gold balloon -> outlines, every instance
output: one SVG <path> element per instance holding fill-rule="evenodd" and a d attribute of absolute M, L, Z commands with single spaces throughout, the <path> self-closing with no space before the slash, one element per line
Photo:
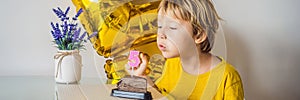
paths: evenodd
<path fill-rule="evenodd" d="M 73 4 L 76 6 L 77 10 L 81 9 L 79 8 L 86 9 L 87 6 L 91 3 L 90 0 L 72 0 Z"/>
<path fill-rule="evenodd" d="M 99 55 L 104 57 L 113 59 L 106 62 L 104 66 L 107 74 L 107 78 L 112 79 L 119 79 L 129 73 L 126 73 L 125 68 L 128 61 L 128 52 L 131 50 L 137 50 L 146 53 L 150 56 L 150 59 L 158 59 L 152 55 L 161 54 L 156 45 L 157 19 L 157 10 L 160 0 L 100 0 L 97 2 L 92 2 L 88 0 L 71 0 L 77 9 L 81 8 L 85 9 L 83 13 L 80 17 L 80 21 L 90 36 L 93 32 L 97 32 L 99 34 L 97 36 L 90 39 L 91 43 L 92 43 L 94 48 Z M 155 60 L 150 60 L 149 65 L 145 73 L 155 80 L 160 76 L 163 68 L 158 63 L 159 67 L 154 64 L 162 61 L 164 64 L 164 60 L 160 59 L 159 61 Z"/>

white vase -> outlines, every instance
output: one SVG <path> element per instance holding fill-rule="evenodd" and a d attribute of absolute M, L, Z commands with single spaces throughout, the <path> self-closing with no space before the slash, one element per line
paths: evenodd
<path fill-rule="evenodd" d="M 54 56 L 55 64 L 55 81 L 58 83 L 65 83 L 67 84 L 72 83 L 76 83 L 80 81 L 81 79 L 82 60 L 82 59 L 81 55 L 80 55 L 78 50 L 58 50 L 57 54 Z"/>

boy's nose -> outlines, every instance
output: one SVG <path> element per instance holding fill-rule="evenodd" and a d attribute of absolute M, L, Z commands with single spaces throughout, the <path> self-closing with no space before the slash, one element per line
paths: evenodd
<path fill-rule="evenodd" d="M 162 27 L 158 28 L 157 33 L 157 39 L 167 39 L 167 38 L 166 34 L 165 34 L 167 30 L 165 30 L 167 29 L 161 26 Z"/>
<path fill-rule="evenodd" d="M 164 34 L 158 34 L 158 38 L 161 39 L 167 39 L 167 36 Z"/>

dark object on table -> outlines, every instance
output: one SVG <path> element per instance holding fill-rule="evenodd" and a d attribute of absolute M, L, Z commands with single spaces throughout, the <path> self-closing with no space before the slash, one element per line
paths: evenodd
<path fill-rule="evenodd" d="M 129 75 L 124 77 L 118 82 L 117 87 L 117 88 L 112 90 L 111 95 L 112 96 L 120 97 L 124 98 L 139 99 L 148 100 L 152 100 L 152 98 L 151 93 L 147 91 L 147 80 L 144 78 L 139 77 L 135 76 L 129 76 Z"/>

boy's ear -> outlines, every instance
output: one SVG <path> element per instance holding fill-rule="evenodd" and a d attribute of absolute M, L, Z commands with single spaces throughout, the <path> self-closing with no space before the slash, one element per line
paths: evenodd
<path fill-rule="evenodd" d="M 198 34 L 194 36 L 195 43 L 198 44 L 202 43 L 204 40 L 205 42 L 205 40 L 207 37 L 207 35 L 205 31 L 201 31 L 201 33 L 198 33 Z"/>

